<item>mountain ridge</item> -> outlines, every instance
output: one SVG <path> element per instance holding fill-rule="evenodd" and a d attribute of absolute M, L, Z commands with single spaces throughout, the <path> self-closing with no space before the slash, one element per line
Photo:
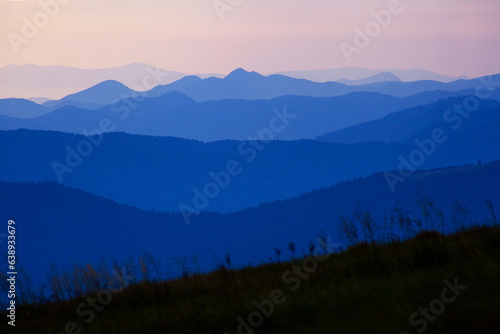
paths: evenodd
<path fill-rule="evenodd" d="M 0 166 L 0 173 L 5 181 L 25 182 L 56 181 L 60 178 L 63 184 L 88 191 L 123 203 L 150 210 L 179 211 L 182 205 L 210 211 L 229 212 L 275 200 L 290 198 L 305 192 L 357 177 L 369 175 L 375 172 L 394 169 L 401 165 L 400 159 L 405 159 L 419 147 L 412 142 L 389 144 L 371 142 L 347 145 L 326 143 L 312 140 L 260 142 L 227 140 L 207 143 L 179 138 L 132 135 L 121 133 L 107 133 L 101 138 L 102 142 L 92 148 L 89 156 L 77 153 L 83 143 L 89 141 L 88 137 L 49 131 L 18 130 L 0 132 L 0 153 L 12 160 L 8 165 Z M 477 127 L 465 128 L 461 131 L 447 132 L 448 140 L 434 147 L 434 154 L 424 155 L 425 159 L 417 167 L 426 169 L 494 160 L 499 158 L 500 134 L 492 127 L 486 129 L 480 123 Z M 228 161 L 245 171 L 230 179 L 230 185 L 220 189 L 217 196 L 199 205 L 195 204 L 197 193 L 205 191 L 204 187 L 227 168 Z M 54 162 L 60 163 L 58 169 L 54 169 Z"/>
<path fill-rule="evenodd" d="M 417 171 L 392 194 L 386 184 L 384 173 L 378 173 L 365 177 L 339 183 L 333 186 L 306 193 L 291 199 L 266 203 L 229 214 L 207 213 L 192 216 L 190 225 L 186 225 L 181 214 L 165 213 L 156 213 L 118 204 L 113 201 L 55 183 L 7 183 L 0 180 L 0 192 L 9 194 L 0 204 L 0 210 L 23 226 L 23 237 L 19 242 L 19 257 L 24 259 L 24 269 L 37 280 L 42 279 L 53 262 L 59 267 L 69 266 L 72 259 L 82 263 L 97 263 L 105 253 L 106 258 L 125 262 L 130 255 L 136 257 L 146 252 L 159 256 L 164 262 L 173 256 L 186 257 L 196 256 L 201 270 L 213 270 L 226 254 L 230 254 L 234 266 L 266 263 L 276 248 L 284 250 L 292 241 L 299 250 L 308 249 L 310 242 L 319 236 L 330 235 L 332 242 L 345 243 L 341 234 L 339 215 L 350 217 L 358 205 L 364 210 L 369 211 L 377 224 L 383 224 L 383 217 L 400 208 L 408 210 L 413 217 L 417 217 L 421 211 L 416 201 L 421 196 L 427 196 L 446 218 L 446 229 L 454 226 L 451 220 L 452 205 L 457 199 L 467 207 L 482 208 L 471 213 L 471 221 L 485 221 L 490 219 L 485 199 L 491 199 L 496 213 L 500 200 L 500 161 L 495 161 L 487 164 L 451 167 L 435 170 Z M 170 268 L 169 274 L 175 277 L 183 272 L 178 268 Z M 60 237 L 69 233 L 80 235 L 78 240 Z M 395 235 L 402 233 L 396 225 L 391 228 Z M 60 240 L 47 247 L 49 240 Z M 23 210 L 26 204 L 31 203 L 30 210 Z M 35 252 L 39 255 L 36 259 L 29 255 Z"/>

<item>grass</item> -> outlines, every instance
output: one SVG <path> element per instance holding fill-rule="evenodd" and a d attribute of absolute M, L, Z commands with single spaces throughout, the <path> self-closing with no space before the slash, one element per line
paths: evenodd
<path fill-rule="evenodd" d="M 238 333 L 396 333 L 419 333 L 426 322 L 425 333 L 496 333 L 500 327 L 500 227 L 479 227 L 447 236 L 432 232 L 423 232 L 409 240 L 387 244 L 360 243 L 339 254 L 332 254 L 323 262 L 319 262 L 316 271 L 312 266 L 307 278 L 302 270 L 301 276 L 290 271 L 293 265 L 301 266 L 305 263 L 303 259 L 236 270 L 221 269 L 209 274 L 191 276 L 166 282 L 135 284 L 112 296 L 108 305 L 97 304 L 99 311 L 90 312 L 87 298 L 96 298 L 97 294 L 71 300 L 18 307 L 15 333 L 105 333 L 109 334 L 118 333 L 237 333 L 238 317 L 248 320 L 248 316 L 257 309 L 253 302 L 269 300 L 275 289 L 282 290 L 285 300 L 282 304 L 273 306 L 275 312 L 260 325 Z M 445 285 L 444 280 L 455 281 L 468 287 L 431 322 L 419 315 L 414 320 L 419 321 L 417 327 L 408 323 L 410 315 L 440 298 Z M 3 312 L 0 332 L 7 333 L 6 317 Z M 283 282 L 283 273 L 289 281 Z"/>

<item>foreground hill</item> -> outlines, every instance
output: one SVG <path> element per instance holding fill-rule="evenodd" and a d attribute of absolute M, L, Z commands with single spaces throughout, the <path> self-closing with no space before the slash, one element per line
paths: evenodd
<path fill-rule="evenodd" d="M 332 187 L 311 192 L 289 200 L 273 202 L 229 214 L 204 213 L 197 215 L 155 213 L 117 204 L 112 201 L 53 183 L 32 184 L 0 183 L 0 211 L 5 219 L 15 219 L 19 227 L 18 258 L 35 283 L 45 281 L 52 262 L 59 267 L 68 266 L 73 262 L 99 264 L 103 257 L 123 263 L 132 257 L 136 260 L 146 252 L 153 255 L 161 264 L 161 277 L 175 277 L 186 271 L 211 270 L 223 262 L 228 253 L 234 266 L 259 264 L 276 258 L 276 249 L 280 250 L 283 258 L 290 257 L 289 244 L 294 243 L 297 254 L 303 254 L 320 237 L 331 236 L 331 242 L 344 244 L 349 241 L 344 236 L 340 216 L 349 217 L 358 230 L 357 237 L 363 239 L 363 226 L 352 214 L 358 211 L 369 211 L 373 220 L 372 224 L 375 238 L 388 238 L 410 236 L 421 228 L 433 228 L 448 232 L 476 222 L 484 222 L 500 216 L 500 161 L 488 164 L 419 172 L 408 178 L 391 192 L 383 173 L 342 183 Z M 422 215 L 424 207 L 429 214 Z M 409 225 L 405 217 L 412 218 Z"/>
<path fill-rule="evenodd" d="M 162 283 L 144 282 L 138 268 L 129 268 L 128 276 L 134 282 L 142 281 L 112 295 L 108 287 L 97 285 L 87 298 L 83 297 L 64 302 L 20 307 L 15 331 L 20 333 L 59 332 L 67 326 L 68 320 L 75 321 L 73 328 L 94 333 L 328 333 L 334 328 L 336 333 L 407 333 L 420 332 L 446 334 L 473 333 L 494 333 L 500 326 L 498 315 L 500 311 L 498 277 L 500 273 L 500 227 L 475 228 L 447 237 L 431 233 L 421 233 L 412 240 L 384 245 L 359 245 L 339 254 L 333 254 L 318 261 L 312 257 L 298 258 L 294 261 L 237 270 L 222 269 L 209 274 L 193 276 Z M 92 306 L 101 312 L 94 312 L 87 301 L 97 299 L 106 303 Z M 0 326 L 7 327 L 5 320 Z"/>

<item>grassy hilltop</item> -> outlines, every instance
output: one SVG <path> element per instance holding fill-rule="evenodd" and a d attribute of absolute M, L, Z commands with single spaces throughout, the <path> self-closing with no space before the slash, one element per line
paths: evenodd
<path fill-rule="evenodd" d="M 70 300 L 19 307 L 16 316 L 16 332 L 21 333 L 216 333 L 407 333 L 493 333 L 500 328 L 500 285 L 500 227 L 479 227 L 447 236 L 432 232 L 422 232 L 413 239 L 387 244 L 375 244 L 361 243 L 341 253 L 334 253 L 319 261 L 309 257 L 252 268 L 229 270 L 224 268 L 212 273 L 195 275 L 166 282 L 143 282 L 112 293 L 106 290 L 87 296 Z M 1 325 L 3 333 L 7 326 L 4 320 Z"/>

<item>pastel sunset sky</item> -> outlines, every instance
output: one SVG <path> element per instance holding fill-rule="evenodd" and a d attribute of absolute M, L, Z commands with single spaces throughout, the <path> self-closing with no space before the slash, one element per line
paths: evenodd
<path fill-rule="evenodd" d="M 351 66 L 371 68 L 421 68 L 452 76 L 466 75 L 472 77 L 500 72 L 500 0 L 401 0 L 402 12 L 392 17 L 392 22 L 348 63 L 338 45 L 343 41 L 353 44 L 355 26 L 362 28 L 373 19 L 370 12 L 386 9 L 390 0 L 244 0 L 231 11 L 226 12 L 222 21 L 214 7 L 214 0 L 65 0 L 56 14 L 40 27 L 35 36 L 27 39 L 27 43 L 19 44 L 17 54 L 9 38 L 12 33 L 22 36 L 23 18 L 33 23 L 33 16 L 42 11 L 39 0 L 0 0 L 0 67 L 11 64 L 63 65 L 84 68 L 102 68 L 119 66 L 135 62 L 142 62 L 185 73 L 216 72 L 225 74 L 238 67 L 265 73 L 287 70 L 325 69 Z M 48 3 L 58 0 L 41 0 Z"/>

